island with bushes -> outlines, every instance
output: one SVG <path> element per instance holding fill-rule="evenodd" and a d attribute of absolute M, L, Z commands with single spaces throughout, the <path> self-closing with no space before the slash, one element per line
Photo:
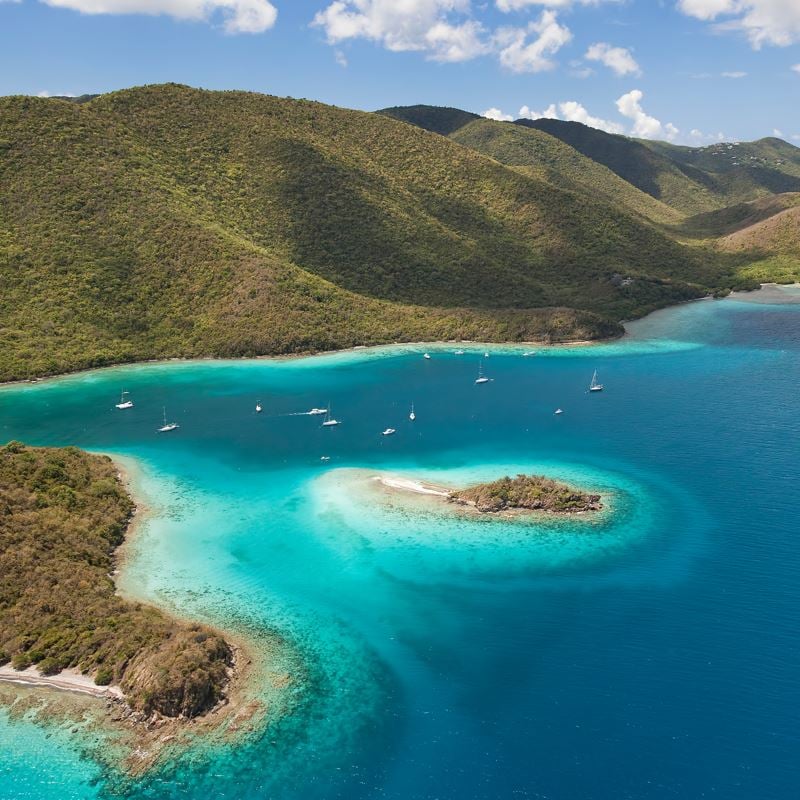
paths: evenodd
<path fill-rule="evenodd" d="M 518 474 L 515 478 L 507 476 L 494 481 L 450 492 L 448 498 L 451 502 L 472 507 L 481 513 L 493 513 L 518 510 L 523 511 L 540 511 L 561 514 L 573 514 L 600 510 L 602 506 L 600 495 L 587 493 L 543 476 Z"/>
<path fill-rule="evenodd" d="M 74 448 L 35 448 L 12 442 L 0 448 L 0 666 L 6 678 L 33 673 L 38 681 L 66 688 L 97 685 L 105 686 L 141 718 L 196 718 L 224 701 L 234 669 L 234 650 L 222 636 L 206 626 L 177 621 L 154 607 L 120 598 L 114 585 L 115 551 L 123 541 L 135 508 L 121 481 L 118 469 L 109 457 L 87 453 Z"/>

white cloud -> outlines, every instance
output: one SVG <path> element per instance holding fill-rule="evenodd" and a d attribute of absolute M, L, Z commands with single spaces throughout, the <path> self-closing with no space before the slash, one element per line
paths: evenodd
<path fill-rule="evenodd" d="M 524 119 L 536 120 L 537 119 L 559 119 L 555 104 L 551 104 L 548 108 L 541 112 L 537 112 L 525 105 L 522 106 L 519 111 L 519 118 Z"/>
<path fill-rule="evenodd" d="M 584 56 L 587 60 L 600 62 L 613 71 L 616 75 L 621 76 L 630 74 L 641 75 L 641 70 L 638 64 L 628 49 L 620 47 L 614 47 L 607 43 L 600 42 L 591 45 Z"/>
<path fill-rule="evenodd" d="M 732 79 L 740 79 L 746 77 L 749 73 L 742 71 L 726 71 L 721 73 L 721 77 Z"/>
<path fill-rule="evenodd" d="M 43 90 L 38 92 L 36 96 L 41 98 L 58 97 L 74 97 L 77 95 L 70 93 L 64 92 L 56 93 L 52 93 L 46 90 Z"/>
<path fill-rule="evenodd" d="M 776 137 L 780 138 L 784 138 L 784 133 L 779 129 L 775 128 L 774 130 L 773 128 L 773 135 Z"/>
<path fill-rule="evenodd" d="M 562 119 L 566 121 L 579 122 L 591 127 L 599 129 L 609 133 L 620 134 L 624 133 L 624 128 L 621 124 L 613 122 L 591 115 L 583 105 L 576 101 L 565 101 L 558 104 L 558 110 L 556 104 L 552 104 L 542 112 L 538 112 L 524 105 L 519 112 L 520 118 L 531 119 Z"/>
<path fill-rule="evenodd" d="M 725 140 L 725 135 L 721 132 L 714 134 L 707 134 L 697 129 L 692 129 L 689 134 L 688 139 L 688 143 L 691 145 L 703 145 L 715 142 L 721 142 Z"/>
<path fill-rule="evenodd" d="M 556 13 L 549 11 L 543 11 L 538 20 L 530 23 L 526 28 L 504 27 L 495 32 L 494 40 L 500 63 L 512 72 L 521 73 L 535 73 L 551 69 L 555 66 L 548 56 L 553 55 L 573 38 L 569 29 L 559 24 Z M 529 41 L 530 34 L 535 37 Z"/>
<path fill-rule="evenodd" d="M 487 52 L 488 47 L 481 37 L 484 31 L 480 23 L 465 17 L 470 8 L 470 0 L 350 0 L 336 0 L 315 15 L 311 25 L 324 29 L 329 44 L 336 44 L 349 39 L 363 38 L 378 42 L 390 51 L 425 51 L 431 59 L 444 61 L 464 61 Z"/>
<path fill-rule="evenodd" d="M 426 32 L 425 39 L 431 51 L 431 56 L 434 60 L 450 62 L 456 62 L 468 60 L 487 52 L 487 45 L 482 41 L 481 36 L 483 29 L 479 23 L 472 21 L 468 21 L 458 25 L 452 25 L 441 20 Z"/>
<path fill-rule="evenodd" d="M 472 7 L 471 0 L 335 0 L 316 14 L 311 24 L 323 30 L 329 44 L 336 45 L 347 40 L 359 38 L 370 40 L 393 52 L 414 51 L 425 53 L 428 59 L 449 62 L 466 61 L 482 55 L 494 54 L 507 69 L 519 73 L 544 71 L 555 66 L 549 58 L 573 38 L 569 29 L 559 23 L 555 12 L 545 9 L 538 19 L 523 27 L 502 27 L 492 32 L 471 16 Z"/>
<path fill-rule="evenodd" d="M 342 50 L 338 49 L 334 51 L 334 58 L 337 64 L 344 68 L 348 67 L 348 62 L 347 58 L 345 54 Z"/>
<path fill-rule="evenodd" d="M 559 109 L 564 120 L 577 122 L 611 133 L 619 134 L 624 133 L 624 129 L 621 124 L 605 120 L 590 114 L 583 105 L 575 101 L 567 101 L 559 104 Z"/>
<path fill-rule="evenodd" d="M 632 120 L 634 124 L 630 134 L 635 137 L 651 139 L 665 139 L 672 141 L 678 136 L 679 131 L 671 122 L 664 125 L 657 119 L 647 114 L 640 105 L 644 94 L 639 90 L 633 90 L 618 99 L 616 104 L 620 114 Z"/>
<path fill-rule="evenodd" d="M 717 30 L 728 31 L 738 31 L 745 34 L 754 49 L 759 49 L 764 45 L 788 46 L 800 40 L 800 2 L 796 0 L 679 0 L 678 7 L 684 14 L 706 21 L 713 21 Z"/>
<path fill-rule="evenodd" d="M 41 0 L 50 6 L 71 9 L 89 15 L 106 14 L 132 14 L 165 15 L 181 20 L 208 21 L 219 12 L 224 20 L 224 30 L 229 33 L 259 33 L 273 27 L 277 18 L 277 8 L 268 0 Z"/>
<path fill-rule="evenodd" d="M 496 6 L 500 11 L 505 12 L 519 11 L 532 6 L 544 6 L 550 8 L 569 8 L 574 5 L 598 5 L 604 2 L 620 2 L 620 0 L 496 0 Z"/>
<path fill-rule="evenodd" d="M 800 63 L 792 66 L 791 69 L 795 72 L 796 72 L 800 74 Z"/>
<path fill-rule="evenodd" d="M 511 115 L 503 113 L 500 109 L 493 107 L 483 112 L 482 116 L 489 119 L 497 121 L 511 121 L 514 119 Z"/>

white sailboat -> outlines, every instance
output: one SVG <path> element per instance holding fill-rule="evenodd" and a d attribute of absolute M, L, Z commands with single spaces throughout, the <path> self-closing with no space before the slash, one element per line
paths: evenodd
<path fill-rule="evenodd" d="M 412 402 L 411 407 L 410 413 L 409 416 L 409 420 L 413 422 L 416 418 L 416 416 L 414 408 L 414 404 Z"/>
<path fill-rule="evenodd" d="M 261 402 L 257 402 L 255 409 L 256 413 L 261 413 L 262 411 L 262 407 L 260 403 Z"/>
<path fill-rule="evenodd" d="M 557 408 L 554 413 L 554 415 L 560 415 L 564 413 L 562 409 L 561 408 Z"/>
<path fill-rule="evenodd" d="M 396 433 L 396 429 L 389 427 L 382 432 L 382 436 L 387 436 L 392 435 Z"/>
<path fill-rule="evenodd" d="M 483 374 L 483 365 L 481 360 L 479 368 L 478 376 L 475 381 L 475 384 L 481 384 L 488 383 L 490 379 Z"/>
<path fill-rule="evenodd" d="M 169 432 L 178 429 L 179 427 L 178 423 L 172 422 L 168 423 L 166 415 L 165 406 L 163 412 L 163 424 L 158 430 L 158 432 Z"/>
<path fill-rule="evenodd" d="M 595 370 L 588 390 L 590 392 L 599 392 L 603 391 L 603 384 L 599 383 L 597 370 Z"/>
<path fill-rule="evenodd" d="M 323 427 L 329 427 L 338 426 L 341 422 L 330 416 L 330 407 L 329 405 L 325 412 L 325 419 L 322 424 Z"/>
<path fill-rule="evenodd" d="M 430 354 L 426 352 L 423 356 L 424 359 L 428 360 L 431 358 Z"/>
<path fill-rule="evenodd" d="M 121 395 L 120 402 L 115 405 L 116 408 L 122 410 L 128 409 L 133 407 L 134 405 L 133 401 L 129 399 L 127 400 L 124 398 L 130 393 L 123 389 Z"/>
<path fill-rule="evenodd" d="M 320 415 L 327 414 L 328 410 L 325 408 L 316 408 L 316 407 L 306 412 L 309 415 Z"/>

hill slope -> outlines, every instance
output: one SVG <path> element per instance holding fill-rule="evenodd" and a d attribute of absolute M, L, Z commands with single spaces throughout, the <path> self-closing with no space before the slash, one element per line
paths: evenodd
<path fill-rule="evenodd" d="M 617 206 L 631 214 L 662 223 L 674 223 L 682 217 L 680 213 L 624 180 L 603 165 L 591 160 L 557 138 L 535 129 L 477 118 L 450 134 L 452 140 L 491 157 L 502 163 L 522 170 L 555 186 L 600 199 L 611 205 Z"/>
<path fill-rule="evenodd" d="M 121 484 L 115 466 L 108 457 L 85 453 L 74 448 L 29 448 L 13 441 L 0 448 L 0 575 L 0 665 L 10 661 L 16 670 L 35 664 L 44 675 L 54 675 L 69 667 L 93 675 L 97 684 L 119 683 L 132 707 L 149 715 L 154 711 L 167 716 L 195 716 L 213 707 L 224 695 L 233 654 L 227 643 L 211 629 L 172 620 L 154 608 L 120 599 L 110 575 L 114 567 L 114 551 L 122 542 L 134 506 Z"/>
<path fill-rule="evenodd" d="M 625 180 L 668 205 L 687 214 L 696 214 L 751 200 L 777 192 L 800 191 L 800 150 L 778 139 L 767 139 L 749 143 L 722 143 L 702 148 L 681 147 L 667 143 L 632 139 L 591 128 L 580 123 L 541 119 L 536 121 L 518 120 L 516 124 L 544 131 L 566 142 L 591 159 L 606 166 Z"/>
<path fill-rule="evenodd" d="M 3 98 L 0 107 L 0 378 L 11 378 L 158 356 L 243 355 L 304 351 L 397 340 L 462 337 L 496 339 L 594 337 L 618 330 L 584 311 L 620 318 L 699 293 L 718 282 L 719 274 L 667 237 L 617 209 L 512 170 L 441 137 L 384 117 L 311 103 L 236 92 L 208 92 L 170 85 L 125 90 L 78 104 L 56 99 Z M 641 279 L 623 292 L 611 279 L 619 271 L 635 273 Z"/>

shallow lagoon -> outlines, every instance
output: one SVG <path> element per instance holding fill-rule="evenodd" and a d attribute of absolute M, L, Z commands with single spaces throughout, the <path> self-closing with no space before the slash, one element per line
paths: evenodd
<path fill-rule="evenodd" d="M 272 625 L 291 639 L 309 667 L 294 713 L 237 748 L 201 747 L 133 785 L 100 770 L 60 733 L 48 734 L 0 716 L 0 797 L 7 798 L 360 798 L 665 798 L 670 797 L 787 798 L 797 789 L 794 762 L 800 736 L 796 621 L 800 606 L 800 563 L 795 510 L 800 499 L 800 415 L 800 305 L 733 300 L 684 305 L 631 325 L 632 336 L 607 345 L 553 349 L 523 358 L 524 347 L 490 347 L 485 387 L 473 383 L 483 348 L 427 347 L 378 348 L 291 361 L 166 363 L 105 370 L 0 390 L 0 439 L 18 438 L 34 444 L 72 444 L 136 458 L 139 490 L 156 512 L 140 529 L 121 580 L 123 590 L 247 633 Z M 612 491 L 614 514 L 595 524 L 582 519 L 529 525 L 457 521 L 370 507 L 340 480 L 348 467 L 406 473 L 450 484 L 530 468 Z M 332 430 L 297 412 L 329 403 L 343 424 Z M 171 435 L 157 435 L 162 405 L 182 427 Z M 137 406 L 127 413 L 112 409 L 121 388 L 129 389 Z M 608 388 L 600 396 L 584 392 L 595 367 Z M 418 420 L 406 419 L 413 400 Z M 788 288 L 778 298 L 800 298 Z"/>

